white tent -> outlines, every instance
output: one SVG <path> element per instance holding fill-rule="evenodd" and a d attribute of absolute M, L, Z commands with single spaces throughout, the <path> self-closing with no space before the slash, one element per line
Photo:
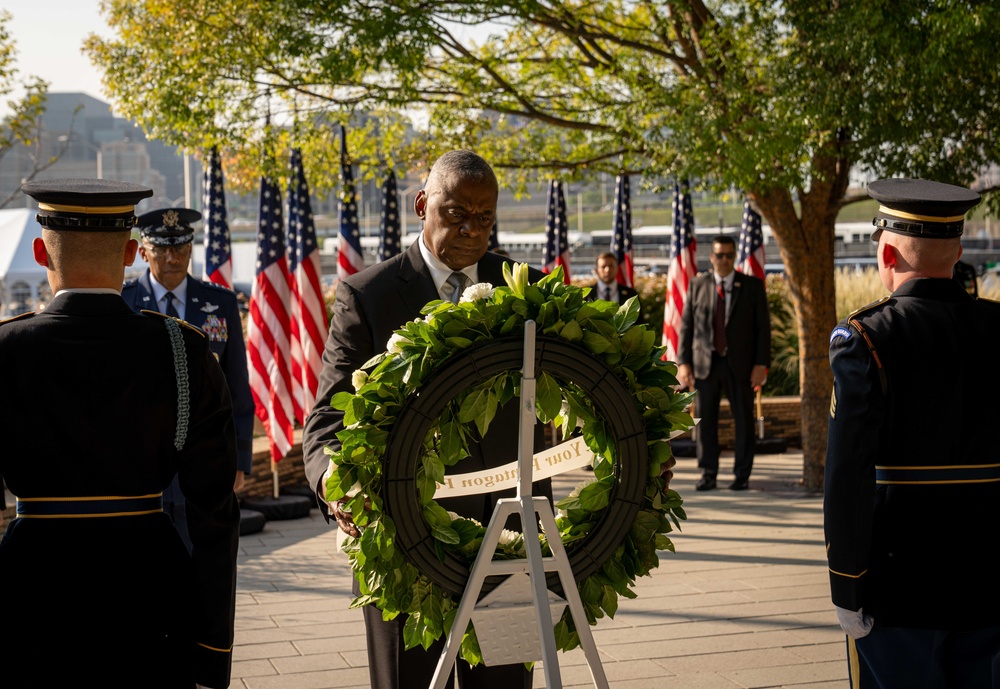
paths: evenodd
<path fill-rule="evenodd" d="M 0 209 L 0 319 L 28 311 L 34 311 L 48 302 L 52 296 L 47 280 L 46 270 L 34 261 L 31 245 L 34 238 L 41 236 L 41 228 L 35 217 L 36 209 Z M 141 274 L 146 268 L 146 263 L 137 256 L 134 265 L 126 269 L 126 279 Z"/>
<path fill-rule="evenodd" d="M 23 209 L 0 210 L 0 317 L 6 317 L 29 311 L 35 310 L 39 303 L 47 302 L 50 296 L 45 269 L 34 262 L 31 245 L 33 239 L 41 235 L 41 228 L 35 218 L 35 209 Z"/>

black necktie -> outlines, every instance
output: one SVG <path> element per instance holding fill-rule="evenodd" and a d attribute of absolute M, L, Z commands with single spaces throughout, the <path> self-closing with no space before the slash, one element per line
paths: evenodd
<path fill-rule="evenodd" d="M 165 296 L 166 302 L 164 312 L 167 315 L 175 318 L 179 318 L 179 315 L 173 304 L 174 296 L 172 292 L 167 292 Z"/>
<path fill-rule="evenodd" d="M 713 334 L 713 341 L 715 352 L 723 356 L 726 352 L 727 342 L 725 328 L 725 314 L 726 310 L 725 293 L 721 282 L 717 286 L 717 299 L 714 317 Z"/>

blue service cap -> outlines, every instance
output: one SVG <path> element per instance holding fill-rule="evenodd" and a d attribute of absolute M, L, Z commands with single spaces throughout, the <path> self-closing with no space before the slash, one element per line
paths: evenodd
<path fill-rule="evenodd" d="M 194 230 L 191 224 L 200 220 L 202 216 L 200 212 L 186 208 L 164 208 L 145 213 L 137 218 L 136 226 L 140 231 L 141 239 L 155 246 L 177 246 L 186 244 L 193 241 Z"/>
<path fill-rule="evenodd" d="M 872 235 L 872 241 L 877 242 L 883 230 L 905 235 L 927 238 L 954 238 L 963 234 L 965 214 L 980 202 L 980 195 L 965 187 L 926 180 L 895 178 L 879 180 L 871 183 L 868 188 L 869 195 L 879 202 L 879 210 L 872 224 L 877 228 Z"/>
<path fill-rule="evenodd" d="M 153 195 L 152 189 L 141 185 L 113 180 L 72 178 L 68 179 L 53 179 L 28 182 L 21 186 L 22 192 L 35 200 L 38 204 L 37 220 L 43 227 L 54 230 L 100 231 L 129 231 L 135 223 L 135 205 L 141 200 Z"/>

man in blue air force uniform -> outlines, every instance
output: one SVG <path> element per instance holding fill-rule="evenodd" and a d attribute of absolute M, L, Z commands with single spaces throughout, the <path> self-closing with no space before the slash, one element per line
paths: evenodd
<path fill-rule="evenodd" d="M 71 687 L 194 689 L 196 684 L 221 689 L 229 685 L 234 623 L 236 567 L 240 513 L 232 488 L 236 454 L 230 397 L 223 374 L 202 331 L 157 313 L 137 314 L 119 296 L 125 267 L 133 262 L 138 243 L 130 237 L 136 202 L 153 194 L 147 187 L 108 180 L 62 179 L 27 183 L 22 190 L 37 201 L 41 236 L 32 243 L 35 261 L 45 267 L 54 297 L 45 310 L 0 321 L 0 361 L 4 362 L 4 394 L 0 396 L 0 434 L 4 439 L 0 476 L 17 499 L 17 512 L 0 541 L 0 580 L 5 588 L 0 609 L 12 626 L 0 657 L 0 683 L 5 687 Z M 161 493 L 176 475 L 187 497 L 189 530 L 194 547 L 190 554 L 161 506 Z"/>
<path fill-rule="evenodd" d="M 852 687 L 920 687 L 924 689 L 1000 689 L 1000 580 L 991 536 L 1000 516 L 1000 396 L 980 392 L 996 389 L 1000 381 L 1000 304 L 969 295 L 951 273 L 962 252 L 961 241 L 965 215 L 981 198 L 969 189 L 924 180 L 888 179 L 870 183 L 869 194 L 880 203 L 875 221 L 879 275 L 890 295 L 851 314 L 831 332 L 830 359 L 834 380 L 825 473 L 824 520 L 832 599 L 846 634 Z"/>
<path fill-rule="evenodd" d="M 251 473 L 254 407 L 249 384 L 246 354 L 237 299 L 234 292 L 212 283 L 199 280 L 188 274 L 194 235 L 192 224 L 202 218 L 198 211 L 185 208 L 166 208 L 148 212 L 138 217 L 136 223 L 141 239 L 139 254 L 150 266 L 141 277 L 125 282 L 121 295 L 135 311 L 152 310 L 181 319 L 203 330 L 207 336 L 211 350 L 221 364 L 231 393 L 237 438 L 237 469 L 234 485 L 235 490 L 241 490 L 246 476 Z M 179 532 L 189 548 L 191 544 L 187 532 L 183 495 L 175 480 L 164 494 L 164 508 L 174 519 Z"/>

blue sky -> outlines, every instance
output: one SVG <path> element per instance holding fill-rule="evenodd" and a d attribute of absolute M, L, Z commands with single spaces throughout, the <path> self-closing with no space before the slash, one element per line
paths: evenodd
<path fill-rule="evenodd" d="M 102 89 L 99 72 L 81 52 L 82 41 L 91 33 L 107 36 L 111 33 L 99 11 L 99 0 L 4 0 L 0 6 L 13 17 L 10 27 L 17 49 L 17 66 L 21 77 L 36 75 L 48 81 L 52 92 L 83 92 L 103 100 L 108 100 Z"/>

